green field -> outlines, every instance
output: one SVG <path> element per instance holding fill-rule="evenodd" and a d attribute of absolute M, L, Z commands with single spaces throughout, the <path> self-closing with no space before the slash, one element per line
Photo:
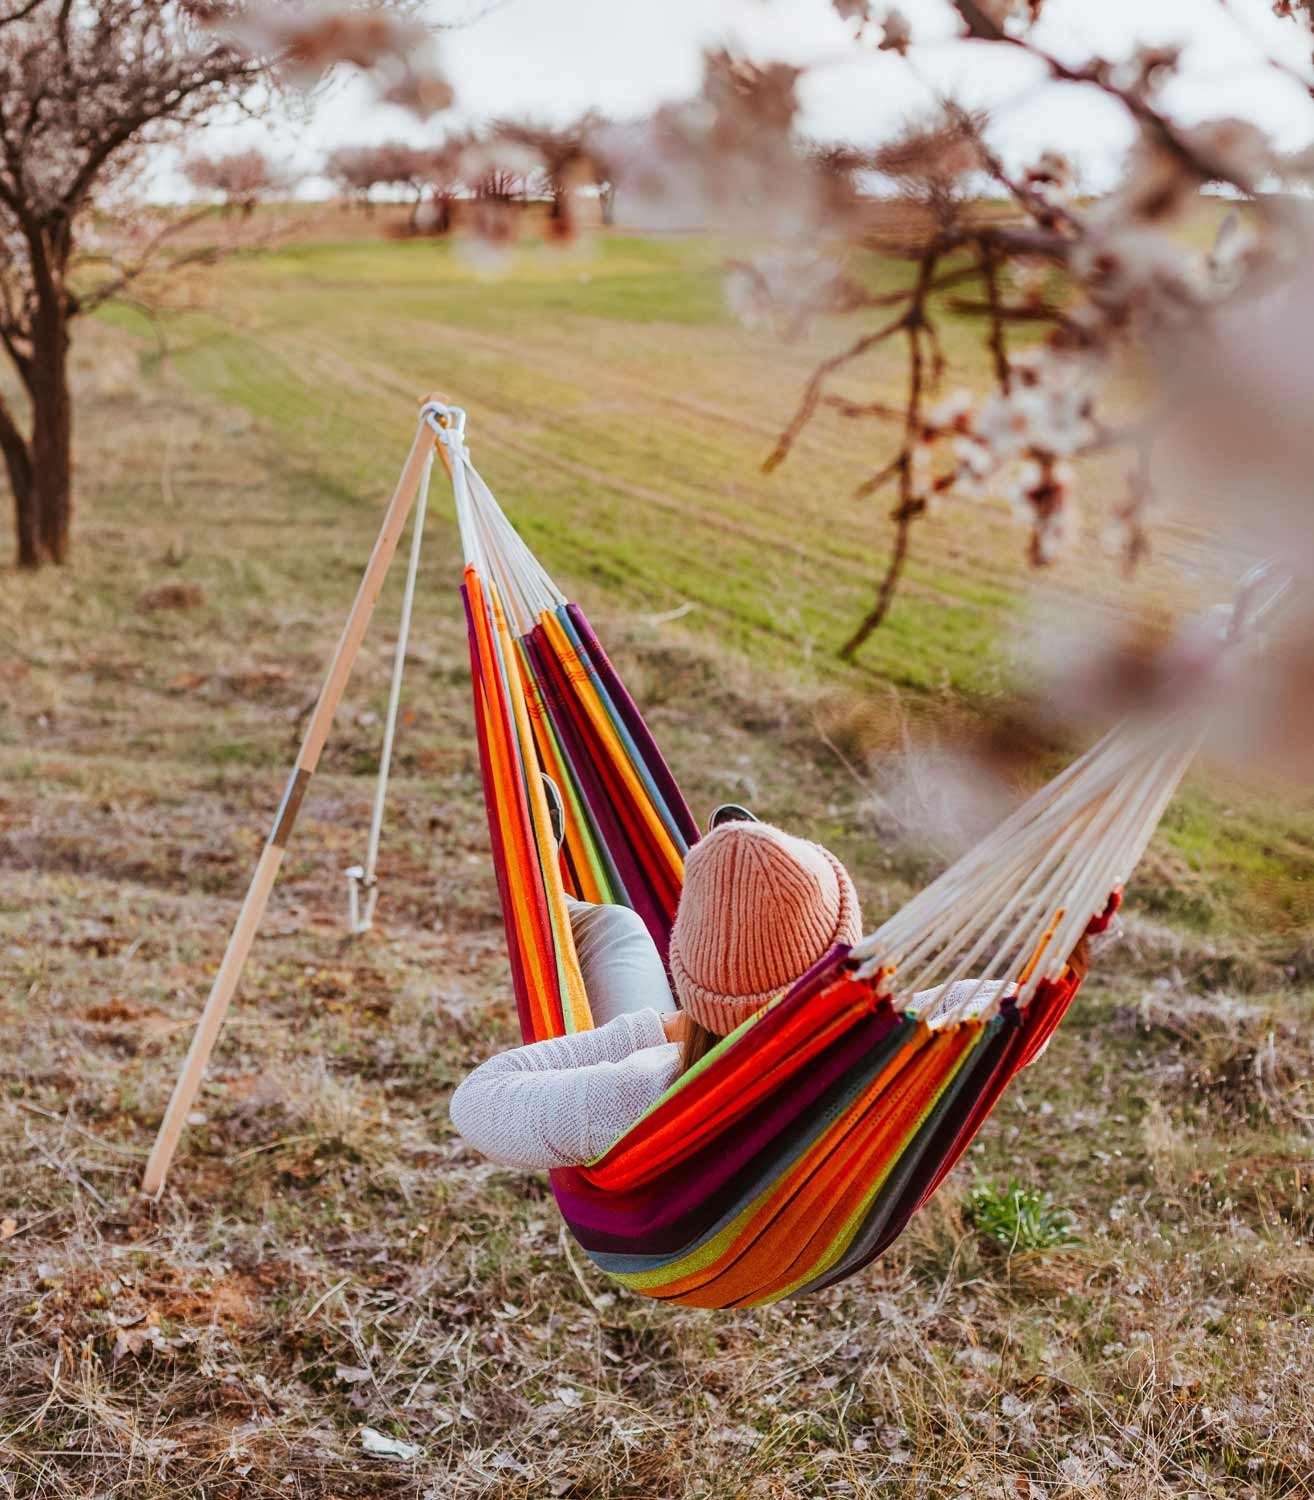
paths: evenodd
<path fill-rule="evenodd" d="M 346 558 L 363 558 L 420 393 L 439 388 L 468 407 L 473 458 L 552 575 L 591 611 L 635 621 L 683 610 L 668 638 L 713 643 L 755 670 L 769 669 L 764 695 L 826 690 L 857 703 L 859 720 L 894 687 L 907 716 L 932 722 L 965 695 L 978 715 L 998 712 L 1021 687 L 1013 647 L 1028 606 L 1079 596 L 1097 607 L 1133 610 L 1156 584 L 1155 573 L 1130 584 L 1099 547 L 1097 517 L 1079 551 L 1047 574 L 1027 576 L 1023 534 L 989 507 L 952 502 L 922 527 L 896 610 L 848 668 L 836 654 L 869 604 L 889 546 L 888 498 L 853 500 L 854 487 L 889 456 L 889 431 L 821 412 L 783 468 L 767 476 L 760 470 L 817 360 L 855 335 L 835 319 L 796 344 L 743 328 L 727 314 L 721 283 L 731 246 L 698 239 L 603 239 L 588 256 L 527 248 L 493 274 L 476 269 L 459 246 L 424 241 L 308 243 L 223 267 L 204 282 L 205 311 L 165 321 L 173 366 L 189 387 L 249 413 L 313 496 L 314 520 L 283 514 L 288 529 L 333 517 Z M 1231 785 L 1194 785 L 1160 844 L 1195 880 L 1178 912 L 1203 929 L 1267 921 L 1296 932 L 1314 925 L 1314 809 L 1264 805 Z M 898 400 L 904 365 L 897 343 L 860 362 L 838 387 L 864 399 Z M 946 348 L 959 374 L 980 376 L 984 363 L 971 323 L 943 309 Z M 444 585 L 457 576 L 455 528 L 448 503 L 437 504 L 428 576 Z M 310 555 L 295 547 L 249 560 L 301 589 L 316 582 Z M 902 264 L 870 263 L 861 269 L 877 289 L 907 278 Z M 1121 482 L 1113 463 L 1088 476 L 1094 487 Z M 1174 890 L 1155 890 L 1156 909 L 1173 910 Z"/>
<path fill-rule="evenodd" d="M 308 244 L 222 270 L 206 291 L 213 313 L 168 324 L 179 369 L 194 386 L 251 411 L 323 485 L 372 508 L 409 426 L 412 398 L 431 387 L 449 391 L 469 409 L 472 454 L 550 569 L 576 594 L 621 609 L 654 612 L 694 603 L 696 628 L 773 666 L 823 670 L 868 600 L 885 541 L 879 506 L 849 499 L 853 487 L 883 458 L 878 435 L 822 420 L 785 470 L 766 478 L 759 468 L 797 400 L 805 374 L 838 332 L 833 328 L 796 347 L 740 328 L 726 313 L 721 288 L 725 248 L 701 241 L 604 240 L 591 258 L 526 251 L 500 276 L 476 274 L 458 249 L 431 243 Z M 1001 682 L 991 644 L 1015 578 L 974 544 L 988 528 L 946 523 L 913 576 L 900 616 L 866 654 L 867 671 L 909 686 L 991 691 Z M 880 386 L 897 372 L 875 365 Z"/>
<path fill-rule="evenodd" d="M 65 571 L 0 577 L 0 1124 L 0 1497 L 496 1497 L 500 1500 L 968 1496 L 974 1500 L 1314 1496 L 1308 1416 L 1314 1369 L 1314 1100 L 1314 809 L 1211 767 L 1172 808 L 1131 897 L 1126 925 L 1042 1062 L 1014 1088 L 936 1200 L 879 1265 L 811 1302 L 722 1315 L 659 1308 L 613 1290 L 562 1237 L 546 1182 L 478 1162 L 447 1124 L 448 1093 L 474 1061 L 513 1039 L 513 1009 L 475 760 L 455 532 L 439 484 L 425 553 L 374 933 L 347 939 L 344 869 L 363 855 L 401 581 L 387 588 L 166 1194 L 149 1204 L 134 1185 L 413 427 L 415 397 L 440 387 L 468 406 L 473 457 L 554 576 L 589 609 L 698 811 L 730 796 L 828 842 L 853 868 L 869 926 L 908 897 L 953 851 L 948 767 L 924 745 L 1003 744 L 1023 780 L 1067 753 L 1032 738 L 1013 644 L 1031 591 L 1127 607 L 1166 574 L 1126 585 L 1095 544 L 1039 582 L 1024 574 L 1021 536 L 967 506 L 928 522 L 896 612 L 850 668 L 834 653 L 867 604 L 888 543 L 882 504 L 849 498 L 882 457 L 879 434 L 828 419 L 772 477 L 759 468 L 833 326 L 794 346 L 738 328 L 722 309 L 720 244 L 616 238 L 565 260 L 528 250 L 497 279 L 431 242 L 308 243 L 214 268 L 155 332 L 129 309 L 79 330 L 77 556 Z M 420 1445 L 406 1464 L 363 1454 L 364 1425 Z M 868 398 L 897 390 L 893 351 L 852 381 Z M 965 328 L 946 335 L 977 373 Z"/>

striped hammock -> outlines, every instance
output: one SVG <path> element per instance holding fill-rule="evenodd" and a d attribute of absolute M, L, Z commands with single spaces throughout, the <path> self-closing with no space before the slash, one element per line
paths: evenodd
<path fill-rule="evenodd" d="M 1122 725 L 1018 809 L 996 831 L 851 951 L 837 949 L 690 1070 L 605 1154 L 588 1165 L 552 1173 L 556 1201 L 579 1243 L 599 1267 L 631 1290 L 665 1301 L 708 1307 L 749 1306 L 819 1290 L 859 1271 L 890 1244 L 962 1155 L 1013 1077 L 1044 1047 L 1078 988 L 1067 962 L 1082 933 L 1104 926 L 1202 736 L 1200 716 L 1185 712 L 1174 720 Z M 567 601 L 519 536 L 468 459 L 460 411 L 438 407 L 433 413 L 453 487 L 465 559 L 463 592 L 470 639 L 476 726 L 492 844 L 523 1039 L 531 1041 L 588 1028 L 591 1017 L 566 909 L 565 896 L 631 905 L 665 954 L 680 889 L 683 859 L 699 831 L 643 719 L 578 605 Z M 558 853 L 540 772 L 562 789 L 567 829 Z"/>
<path fill-rule="evenodd" d="M 600 1159 L 551 1178 L 564 1218 L 595 1263 L 628 1288 L 662 1300 L 711 1307 L 747 1306 L 814 1291 L 855 1273 L 888 1246 L 961 1156 L 1014 1075 L 1041 1052 L 1078 988 L 1069 960 L 1083 932 L 1104 925 L 1203 735 L 1208 708 L 1202 705 L 1121 725 L 1014 813 L 998 829 L 852 950 L 836 949 L 693 1067 Z M 564 897 L 632 906 L 665 954 L 681 887 L 684 858 L 699 832 L 659 750 L 582 611 L 562 595 L 515 531 L 468 459 L 462 412 L 430 399 L 422 417 L 182 1065 L 142 1176 L 144 1192 L 161 1192 L 412 506 L 415 520 L 366 862 L 349 870 L 353 931 L 369 927 L 377 893 L 375 870 L 434 446 L 451 476 L 462 542 L 476 722 L 490 830 L 522 1033 L 528 1042 L 590 1027 L 590 1011 Z M 1293 586 L 1258 568 L 1242 582 L 1234 607 L 1217 620 L 1220 642 L 1230 647 Z M 551 775 L 563 792 L 567 827 L 562 851 L 554 840 L 540 772 Z"/>

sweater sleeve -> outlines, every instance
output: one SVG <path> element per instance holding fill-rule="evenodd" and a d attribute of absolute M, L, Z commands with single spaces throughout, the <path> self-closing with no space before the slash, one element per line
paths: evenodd
<path fill-rule="evenodd" d="M 512 1049 L 485 1061 L 459 1085 L 450 1103 L 451 1120 L 469 1145 L 502 1165 L 534 1169 L 583 1164 L 604 1153 L 664 1092 L 679 1071 L 679 1046 L 667 1041 L 660 1016 L 653 1009 L 623 1014 L 601 1027 Z"/>

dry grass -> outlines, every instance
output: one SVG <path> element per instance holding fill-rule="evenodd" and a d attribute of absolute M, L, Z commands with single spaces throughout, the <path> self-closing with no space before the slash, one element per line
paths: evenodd
<path fill-rule="evenodd" d="M 445 1099 L 464 1068 L 512 1036 L 513 1015 L 478 794 L 452 561 L 430 552 L 385 851 L 379 931 L 348 941 L 342 869 L 362 852 L 396 594 L 363 658 L 168 1191 L 158 1205 L 141 1200 L 134 1182 L 375 522 L 237 409 L 141 378 L 133 344 L 95 329 L 85 344 L 80 548 L 71 571 L 3 582 L 0 738 L 0 1166 L 0 1497 L 205 1497 L 797 1497 L 1311 1496 L 1310 1390 L 1314 1382 L 1314 1155 L 1310 1152 L 1311 978 L 1307 937 L 1196 931 L 1141 908 L 1042 1063 L 1009 1095 L 967 1162 L 889 1256 L 866 1274 L 810 1302 L 726 1315 L 659 1308 L 612 1289 L 563 1238 L 545 1182 L 476 1161 L 449 1129 Z M 913 818 L 892 780 L 899 717 L 808 696 L 698 639 L 615 608 L 596 611 L 697 805 L 738 794 L 829 840 L 854 866 L 870 916 L 904 899 L 936 856 L 900 829 Z M 974 1227 L 969 1190 L 979 1180 L 1043 1187 L 1078 1219 L 1075 1243 L 1014 1256 Z M 412 1460 L 367 1456 L 363 1427 L 419 1445 Z M 381 490 L 400 444 L 388 432 L 372 434 Z"/>

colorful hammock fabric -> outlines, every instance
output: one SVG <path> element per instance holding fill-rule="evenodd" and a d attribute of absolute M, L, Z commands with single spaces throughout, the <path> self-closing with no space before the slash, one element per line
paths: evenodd
<path fill-rule="evenodd" d="M 602 1269 L 633 1290 L 667 1301 L 714 1307 L 753 1305 L 825 1287 L 863 1267 L 889 1244 L 958 1160 L 1017 1071 L 1039 1056 L 1079 984 L 1069 960 L 1083 932 L 1105 924 L 1209 722 L 1204 700 L 1169 715 L 1121 724 L 853 950 L 837 949 L 690 1070 L 599 1160 L 552 1174 L 557 1200 L 578 1241 Z M 555 587 L 469 462 L 461 410 L 427 398 L 409 451 L 176 1082 L 142 1177 L 144 1192 L 161 1191 L 265 910 L 301 807 L 412 507 L 415 518 L 366 858 L 348 871 L 352 932 L 370 927 L 377 895 L 376 866 L 435 443 L 451 476 L 466 563 L 463 589 L 472 661 L 476 727 L 494 857 L 522 1033 L 527 1042 L 590 1027 L 589 1005 L 567 914 L 565 895 L 633 907 L 665 955 L 695 823 L 643 719 L 582 612 Z M 1213 620 L 1223 660 L 1294 588 L 1294 579 L 1263 563 L 1241 579 L 1233 607 Z M 540 773 L 550 774 L 565 795 L 565 847 L 557 849 Z"/>
<path fill-rule="evenodd" d="M 1083 931 L 1104 924 L 1196 746 L 1197 724 L 1122 726 L 1019 809 L 999 830 L 851 952 L 839 948 L 691 1069 L 602 1158 L 551 1174 L 558 1205 L 577 1240 L 599 1267 L 629 1289 L 661 1300 L 705 1307 L 751 1306 L 818 1290 L 860 1270 L 889 1245 L 962 1155 L 1013 1077 L 1043 1048 L 1072 1001 L 1078 982 L 1066 963 Z M 480 761 L 522 1035 L 529 1042 L 591 1025 L 564 897 L 628 904 L 639 913 L 664 954 L 679 896 L 683 859 L 699 830 L 644 721 L 580 608 L 559 592 L 471 465 L 460 434 L 443 431 L 466 561 L 464 583 Z M 564 848 L 556 848 L 540 772 L 561 787 L 567 813 Z"/>

